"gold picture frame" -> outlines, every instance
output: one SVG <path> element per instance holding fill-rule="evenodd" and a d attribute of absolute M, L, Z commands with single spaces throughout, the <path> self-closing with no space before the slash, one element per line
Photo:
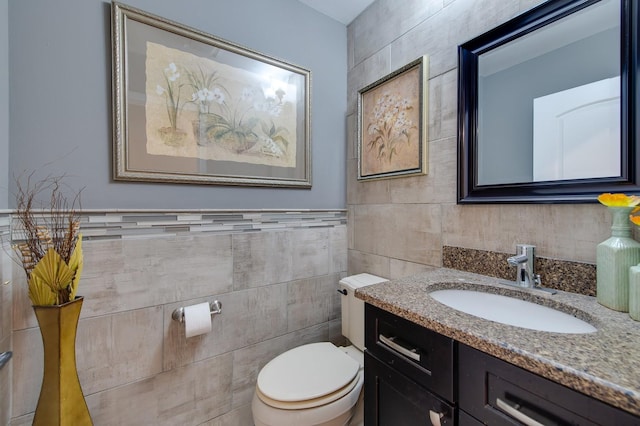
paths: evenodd
<path fill-rule="evenodd" d="M 310 109 L 311 71 L 268 56 L 200 31 L 117 2 L 112 2 L 113 94 L 114 155 L 114 180 L 306 188 L 311 188 Z"/>
<path fill-rule="evenodd" d="M 428 174 L 428 120 L 427 116 L 428 104 L 428 56 L 423 56 L 360 90 L 358 94 L 358 151 L 358 180 L 394 178 Z"/>

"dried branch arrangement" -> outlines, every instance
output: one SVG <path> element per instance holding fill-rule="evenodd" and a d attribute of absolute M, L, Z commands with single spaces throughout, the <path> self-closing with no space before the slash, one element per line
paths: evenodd
<path fill-rule="evenodd" d="M 24 183 L 17 179 L 16 208 L 16 215 L 23 237 L 13 247 L 27 276 L 29 295 L 33 305 L 59 305 L 75 299 L 83 265 L 82 236 L 79 232 L 80 214 L 79 214 L 81 190 L 73 194 L 72 198 L 67 198 L 64 192 L 65 187 L 62 183 L 64 176 L 50 176 L 42 180 L 34 181 L 31 173 Z M 37 201 L 39 197 L 48 194 L 48 203 Z"/>

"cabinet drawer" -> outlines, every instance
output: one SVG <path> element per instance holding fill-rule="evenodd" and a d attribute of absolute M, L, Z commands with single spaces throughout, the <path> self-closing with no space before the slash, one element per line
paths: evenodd
<path fill-rule="evenodd" d="M 458 426 L 481 426 L 485 424 L 483 423 L 461 410 L 458 410 Z"/>
<path fill-rule="evenodd" d="M 454 426 L 454 407 L 448 403 L 368 353 L 365 353 L 365 426 L 409 426 L 438 424 L 442 426 Z"/>
<path fill-rule="evenodd" d="M 624 411 L 603 403 L 590 397 L 479 351 L 459 343 L 458 349 L 459 361 L 459 408 L 486 424 L 497 425 L 521 425 L 525 417 L 545 425 L 639 425 L 640 419 Z"/>
<path fill-rule="evenodd" d="M 453 340 L 371 305 L 365 304 L 365 320 L 366 324 L 365 341 L 366 350 L 381 361 L 391 366 L 396 370 L 409 377 L 420 385 L 454 403 L 453 375 L 454 355 L 454 344 Z"/>

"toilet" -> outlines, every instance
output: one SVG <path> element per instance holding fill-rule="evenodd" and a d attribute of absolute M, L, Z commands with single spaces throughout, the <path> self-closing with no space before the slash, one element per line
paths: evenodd
<path fill-rule="evenodd" d="M 328 342 L 311 343 L 294 348 L 281 354 L 265 365 L 259 373 L 252 403 L 252 411 L 255 426 L 309 426 L 313 425 L 336 426 L 358 426 L 363 424 L 364 338 L 364 302 L 354 296 L 354 292 L 358 288 L 386 281 L 387 279 L 364 273 L 347 277 L 340 281 L 342 325 L 342 333 L 353 344 L 345 347 L 338 347 Z"/>

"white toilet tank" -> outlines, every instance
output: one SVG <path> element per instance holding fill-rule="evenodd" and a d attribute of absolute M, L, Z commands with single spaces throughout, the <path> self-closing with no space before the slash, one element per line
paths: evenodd
<path fill-rule="evenodd" d="M 350 340 L 353 345 L 362 351 L 364 350 L 364 301 L 355 297 L 355 289 L 387 281 L 386 279 L 366 273 L 356 275 L 350 276 L 344 278 L 339 282 L 340 290 L 343 296 L 341 296 L 342 334 Z"/>

